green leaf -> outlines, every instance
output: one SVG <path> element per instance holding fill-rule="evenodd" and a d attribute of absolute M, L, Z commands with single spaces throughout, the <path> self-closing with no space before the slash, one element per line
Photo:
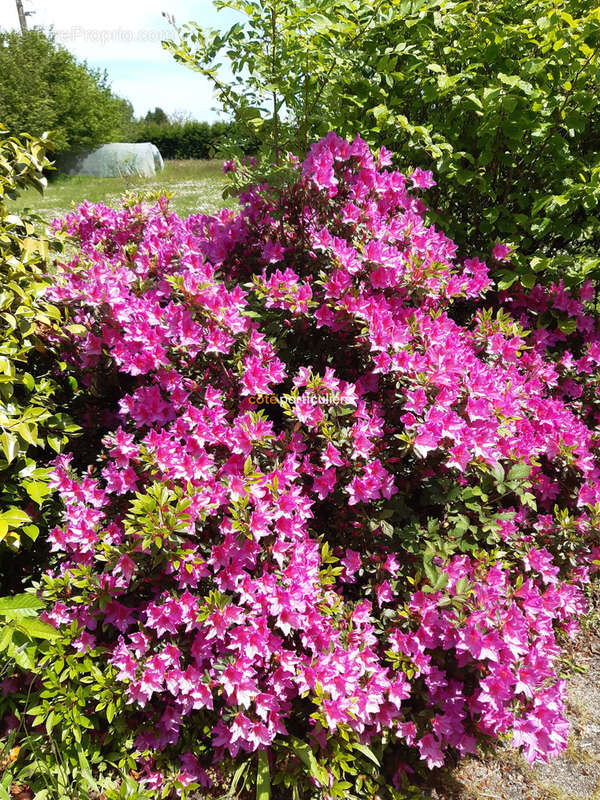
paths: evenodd
<path fill-rule="evenodd" d="M 505 290 L 510 288 L 518 279 L 519 275 L 515 272 L 502 271 L 500 273 L 500 277 L 498 281 L 498 288 L 501 290 Z"/>
<path fill-rule="evenodd" d="M 97 794 L 101 791 L 99 788 L 93 777 L 90 765 L 83 748 L 78 748 L 78 757 L 81 773 L 85 779 L 86 782 L 91 791 Z"/>
<path fill-rule="evenodd" d="M 50 435 L 47 437 L 47 441 L 50 447 L 58 453 L 60 453 L 64 442 L 64 438 L 62 436 Z"/>
<path fill-rule="evenodd" d="M 44 608 L 44 603 L 36 595 L 29 593 L 24 593 L 5 597 L 0 597 L 0 615 L 9 617 L 20 616 L 36 616 L 38 611 Z"/>
<path fill-rule="evenodd" d="M 529 271 L 519 275 L 519 279 L 522 285 L 526 288 L 531 289 L 535 285 L 536 281 L 536 277 L 535 273 Z"/>
<path fill-rule="evenodd" d="M 0 652 L 2 652 L 8 647 L 12 640 L 13 630 L 10 624 L 4 624 L 0 630 Z"/>
<path fill-rule="evenodd" d="M 270 773 L 267 753 L 266 750 L 260 750 L 258 754 L 257 777 L 256 796 L 256 800 L 270 800 L 271 793 L 270 788 Z"/>
<path fill-rule="evenodd" d="M 424 571 L 427 578 L 432 585 L 436 582 L 439 573 L 434 565 L 429 562 L 424 562 Z"/>
<path fill-rule="evenodd" d="M 0 436 L 0 447 L 9 465 L 14 460 L 18 453 L 19 449 L 17 437 L 5 431 Z"/>
<path fill-rule="evenodd" d="M 25 670 L 30 671 L 35 669 L 36 647 L 34 645 L 28 646 L 21 645 L 17 646 L 13 640 L 8 649 L 8 655 L 15 660 L 18 665 Z"/>
<path fill-rule="evenodd" d="M 369 110 L 374 117 L 378 125 L 383 123 L 387 120 L 390 115 L 390 111 L 387 106 L 383 105 L 379 105 Z"/>
<path fill-rule="evenodd" d="M 55 715 L 54 711 L 51 711 L 47 718 L 45 723 L 46 731 L 49 737 L 51 734 L 51 732 L 54 726 L 55 719 Z"/>
<path fill-rule="evenodd" d="M 499 463 L 490 470 L 493 476 L 498 483 L 504 482 L 505 478 L 505 472 L 503 467 Z"/>
<path fill-rule="evenodd" d="M 483 110 L 483 105 L 480 99 L 473 93 L 468 93 L 470 94 L 465 95 L 465 99 L 467 99 L 471 101 L 477 108 Z"/>
<path fill-rule="evenodd" d="M 449 575 L 445 572 L 440 571 L 437 580 L 433 583 L 432 587 L 433 591 L 439 591 L 444 588 L 447 584 L 449 579 Z"/>
<path fill-rule="evenodd" d="M 24 617 L 15 617 L 12 621 L 14 625 L 31 638 L 47 640 L 51 641 L 60 637 L 60 633 L 52 626 L 40 620 L 36 617 Z"/>
<path fill-rule="evenodd" d="M 577 328 L 577 323 L 576 319 L 572 318 L 558 320 L 558 325 L 559 329 L 565 334 L 569 335 L 575 332 Z"/>
<path fill-rule="evenodd" d="M 353 748 L 361 753 L 373 762 L 377 767 L 382 767 L 378 759 L 373 752 L 369 747 L 360 743 L 354 743 Z"/>
<path fill-rule="evenodd" d="M 511 467 L 508 473 L 507 480 L 513 480 L 525 478 L 529 476 L 531 472 L 531 466 L 527 464 L 522 463 L 518 463 Z"/>
<path fill-rule="evenodd" d="M 29 496 L 36 504 L 41 505 L 45 497 L 53 491 L 48 485 L 48 484 L 42 481 L 24 481 L 23 485 Z"/>
<path fill-rule="evenodd" d="M 328 778 L 327 771 L 317 763 L 313 751 L 306 743 L 294 738 L 290 739 L 290 747 L 296 755 L 309 771 L 310 773 L 321 786 L 327 786 Z"/>
<path fill-rule="evenodd" d="M 65 326 L 67 331 L 76 335 L 84 335 L 88 332 L 84 325 L 76 324 L 70 324 Z"/>
<path fill-rule="evenodd" d="M 37 434 L 37 425 L 34 424 L 30 426 L 30 425 L 24 422 L 16 425 L 15 431 L 29 444 L 36 445 L 40 443 Z"/>
<path fill-rule="evenodd" d="M 25 523 L 31 522 L 29 515 L 25 512 L 15 507 L 11 507 L 0 515 L 0 520 L 4 521 L 10 527 L 14 528 L 19 527 Z"/>
<path fill-rule="evenodd" d="M 23 526 L 22 531 L 26 536 L 33 541 L 36 541 L 39 535 L 40 531 L 38 526 L 32 524 L 30 525 Z"/>
<path fill-rule="evenodd" d="M 525 492 L 520 498 L 522 504 L 530 507 L 535 511 L 537 511 L 537 504 L 535 498 L 533 494 L 529 492 Z"/>
<path fill-rule="evenodd" d="M 236 796 L 238 785 L 240 782 L 243 775 L 247 770 L 250 764 L 250 760 L 245 760 L 247 761 L 242 762 L 234 774 L 229 790 L 229 795 Z"/>
<path fill-rule="evenodd" d="M 500 81 L 506 85 L 511 86 L 509 87 L 514 87 L 518 85 L 520 81 L 519 75 L 507 75 L 501 72 L 498 72 L 497 76 Z"/>

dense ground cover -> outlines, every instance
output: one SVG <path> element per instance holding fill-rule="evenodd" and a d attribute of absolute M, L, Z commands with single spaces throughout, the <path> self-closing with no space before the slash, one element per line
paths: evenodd
<path fill-rule="evenodd" d="M 162 190 L 173 194 L 172 207 L 182 217 L 194 213 L 210 213 L 226 205 L 222 197 L 223 187 L 222 161 L 216 160 L 205 161 L 190 159 L 182 161 L 166 161 L 164 170 L 153 178 L 126 177 L 122 178 L 101 178 L 86 176 L 51 176 L 48 186 L 42 197 L 33 187 L 23 192 L 15 201 L 8 203 L 11 210 L 18 212 L 28 207 L 49 221 L 68 212 L 75 206 L 85 201 L 96 203 L 101 202 L 111 206 L 117 205 L 123 193 Z"/>
<path fill-rule="evenodd" d="M 424 226 L 418 191 L 432 185 L 432 175 L 417 169 L 407 177 L 387 169 L 388 154 L 330 136 L 313 147 L 303 166 L 292 163 L 283 188 L 257 187 L 241 198 L 241 211 L 179 218 L 163 202 L 112 209 L 86 203 L 63 224 L 79 255 L 62 266 L 50 296 L 72 328 L 45 335 L 79 388 L 78 422 L 86 427 L 85 444 L 58 461 L 52 481 L 65 505 L 65 520 L 48 537 L 58 560 L 41 589 L 61 638 L 45 647 L 32 722 L 43 727 L 27 743 L 50 776 L 55 759 L 46 734 L 58 740 L 66 763 L 99 765 L 109 759 L 141 777 L 152 796 L 186 795 L 199 784 L 207 796 L 218 796 L 233 778 L 240 796 L 258 790 L 266 797 L 403 797 L 420 775 L 501 736 L 535 762 L 566 747 L 565 688 L 557 669 L 562 638 L 573 634 L 586 607 L 585 588 L 598 563 L 598 331 L 591 285 L 574 298 L 560 286 L 496 293 L 481 260 L 455 261 L 455 246 L 440 231 Z M 258 408 L 257 396 L 292 394 L 292 401 Z M 23 698 L 13 682 L 3 705 L 22 709 Z M 500 262 L 511 255 L 498 243 L 489 260 Z"/>

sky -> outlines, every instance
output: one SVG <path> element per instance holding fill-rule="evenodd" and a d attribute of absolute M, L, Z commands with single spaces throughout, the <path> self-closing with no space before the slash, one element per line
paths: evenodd
<path fill-rule="evenodd" d="M 178 24 L 194 20 L 204 27 L 225 29 L 240 18 L 231 10 L 215 11 L 211 0 L 23 0 L 25 11 L 36 12 L 27 18 L 29 27 L 38 26 L 46 30 L 53 27 L 57 41 L 69 49 L 78 59 L 107 72 L 114 92 L 130 100 L 138 117 L 159 106 L 167 113 L 186 112 L 196 119 L 210 121 L 221 118 L 210 83 L 198 73 L 178 63 L 161 46 L 161 39 L 174 37 L 174 32 L 160 12 L 166 11 L 175 17 Z M 19 29 L 15 0 L 1 0 L 0 5 L 0 29 Z"/>

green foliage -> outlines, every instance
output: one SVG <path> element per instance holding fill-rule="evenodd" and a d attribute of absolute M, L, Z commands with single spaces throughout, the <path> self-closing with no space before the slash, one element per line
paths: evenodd
<path fill-rule="evenodd" d="M 45 301 L 42 296 L 49 283 L 48 264 L 51 250 L 61 246 L 59 240 L 50 243 L 36 233 L 36 218 L 25 213 L 17 215 L 7 212 L 6 203 L 29 185 L 42 190 L 46 182 L 41 172 L 50 165 L 45 156 L 47 140 L 37 141 L 31 137 L 11 138 L 0 128 L 0 544 L 0 574 L 4 580 L 3 589 L 19 587 L 22 575 L 15 574 L 14 556 L 9 555 L 6 563 L 6 545 L 17 551 L 24 539 L 31 545 L 37 538 L 41 527 L 46 528 L 53 518 L 53 506 L 47 481 L 47 461 L 59 452 L 77 429 L 64 414 L 58 412 L 59 403 L 64 400 L 64 391 L 55 375 L 59 369 L 46 341 L 47 333 L 58 332 L 61 319 L 58 309 Z M 35 564 L 29 564 L 27 568 L 35 573 Z"/>
<path fill-rule="evenodd" d="M 133 747 L 133 734 L 119 721 L 118 714 L 122 709 L 123 699 L 114 689 L 114 669 L 98 669 L 90 658 L 94 653 L 73 652 L 68 644 L 77 634 L 77 624 L 61 634 L 35 617 L 23 615 L 23 628 L 30 626 L 27 637 L 20 628 L 6 647 L 9 625 L 5 625 L 0 634 L 0 646 L 4 651 L 4 670 L 17 680 L 15 691 L 0 698 L 0 715 L 15 714 L 18 726 L 6 740 L 5 750 L 18 743 L 20 757 L 9 774 L 15 783 L 32 787 L 38 800 L 59 800 L 66 797 L 85 800 L 104 791 L 107 800 L 150 800 L 155 794 L 143 791 L 127 774 L 130 768 L 128 753 Z M 0 600 L 0 616 L 5 618 L 17 611 L 35 614 L 43 605 L 33 594 Z M 42 677 L 41 688 L 35 686 L 33 680 L 36 672 Z M 117 781 L 117 761 L 124 773 Z M 24 674 L 15 671 L 14 664 L 24 670 Z"/>
<path fill-rule="evenodd" d="M 351 51 L 379 16 L 380 8 L 390 2 L 367 3 L 362 0 L 301 0 L 293 4 L 280 0 L 214 0 L 216 9 L 231 8 L 246 16 L 246 24 L 237 23 L 225 32 L 205 29 L 193 22 L 177 29 L 178 39 L 162 43 L 178 61 L 198 71 L 211 81 L 221 104 L 237 123 L 233 140 L 239 142 L 259 135 L 268 155 L 278 162 L 284 151 L 303 152 L 322 127 L 332 128 L 331 95 L 342 81 L 354 57 Z M 219 61 L 224 56 L 228 61 L 234 77 L 226 83 L 219 73 Z"/>
<path fill-rule="evenodd" d="M 120 130 L 132 120 L 133 110 L 129 102 L 112 94 L 106 74 L 77 61 L 69 51 L 55 42 L 53 35 L 37 30 L 32 30 L 22 34 L 15 32 L 0 32 L 0 119 L 12 134 L 19 135 L 25 131 L 35 136 L 51 130 L 56 152 L 84 150 L 92 148 L 104 142 L 120 138 Z"/>
<path fill-rule="evenodd" d="M 29 671 L 35 668 L 38 651 L 37 646 L 37 640 L 50 641 L 58 637 L 57 631 L 52 627 L 38 618 L 38 612 L 44 607 L 44 603 L 32 594 L 21 594 L 8 597 L 0 597 L 0 652 L 3 657 L 13 661 L 21 668 Z"/>
<path fill-rule="evenodd" d="M 115 141 L 119 141 L 130 142 L 135 141 L 134 136 L 137 129 L 137 123 L 134 117 L 134 111 L 133 106 L 129 100 L 119 97 L 115 98 L 119 115 L 118 132 L 114 138 Z"/>
<path fill-rule="evenodd" d="M 0 577 L 3 592 L 20 590 L 25 578 L 38 574 L 47 564 L 47 547 L 44 536 L 37 535 L 56 522 L 55 507 L 47 481 L 49 459 L 63 448 L 69 434 L 76 430 L 65 415 L 57 411 L 59 403 L 64 403 L 64 393 L 55 377 L 56 361 L 40 334 L 57 333 L 61 318 L 57 309 L 44 301 L 42 295 L 48 283 L 49 253 L 61 243 L 50 244 L 36 232 L 37 217 L 27 214 L 10 214 L 6 204 L 27 187 L 44 188 L 43 170 L 50 166 L 46 156 L 48 142 L 27 136 L 12 139 L 0 125 Z M 45 604 L 33 593 L 19 593 L 0 597 L 0 670 L 3 677 L 9 676 L 24 693 L 5 696 L 0 702 L 0 714 L 11 713 L 21 720 L 33 676 L 50 643 L 60 637 L 57 631 L 38 617 Z M 24 777 L 20 763 L 4 775 L 1 786 L 7 796 L 6 788 L 14 778 Z M 28 737 L 19 737 L 19 745 L 10 752 L 28 751 Z M 13 746 L 16 735 L 14 731 L 7 745 Z"/>
<path fill-rule="evenodd" d="M 259 750 L 258 755 L 257 775 L 256 784 L 256 800 L 270 800 L 271 794 L 270 772 L 267 754 L 266 750 Z"/>
<path fill-rule="evenodd" d="M 582 0 L 531 0 L 522 4 L 506 0 L 419 0 L 382 0 L 376 4 L 358 0 L 304 0 L 293 4 L 272 0 L 214 2 L 217 8 L 232 7 L 247 16 L 245 24 L 236 24 L 225 33 L 211 32 L 191 23 L 179 30 L 179 40 L 165 43 L 176 59 L 194 68 L 213 81 L 221 104 L 241 123 L 261 133 L 267 152 L 276 158 L 284 148 L 301 154 L 309 142 L 333 129 L 347 137 L 359 132 L 372 146 L 386 145 L 398 153 L 401 168 L 416 166 L 433 169 L 439 187 L 427 195 L 432 217 L 458 245 L 488 256 L 496 240 L 513 243 L 517 248 L 510 268 L 495 264 L 502 286 L 509 286 L 518 274 L 527 287 L 536 281 L 562 279 L 571 284 L 600 276 L 600 180 L 598 87 L 600 76 L 600 8 Z M 229 61 L 235 79 L 227 84 L 220 79 L 217 64 L 223 56 Z"/>
<path fill-rule="evenodd" d="M 47 333 L 58 333 L 61 318 L 58 309 L 43 300 L 43 293 L 50 280 L 48 273 L 51 250 L 61 247 L 59 241 L 50 244 L 36 232 L 37 218 L 27 213 L 10 214 L 6 203 L 28 187 L 45 188 L 44 170 L 50 165 L 46 157 L 47 140 L 38 141 L 27 135 L 12 139 L 0 125 L 0 577 L 3 592 L 19 592 L 26 577 L 37 575 L 47 565 L 48 555 L 45 537 L 37 535 L 56 522 L 55 507 L 47 481 L 47 461 L 63 448 L 69 434 L 77 429 L 58 408 L 65 399 L 64 391 L 54 374 L 59 367 L 45 340 Z M 0 667 L 3 675 L 11 674 L 25 686 L 24 673 L 33 673 L 50 642 L 58 638 L 56 630 L 38 617 L 44 605 L 34 593 L 20 593 L 0 598 Z M 20 714 L 26 701 L 24 697 L 4 698 L 0 711 Z"/>
<path fill-rule="evenodd" d="M 163 123 L 147 119 L 135 125 L 133 132 L 132 141 L 139 142 L 151 142 L 157 146 L 164 159 L 208 159 L 214 156 L 224 138 L 232 133 L 232 127 L 231 123 L 217 122 L 210 124 L 205 122 L 187 121 L 183 123 Z"/>
<path fill-rule="evenodd" d="M 388 144 L 400 153 L 405 164 L 433 168 L 439 187 L 428 195 L 434 218 L 462 248 L 467 241 L 488 255 L 495 240 L 512 242 L 519 248 L 514 262 L 526 286 L 536 282 L 536 273 L 573 282 L 600 275 L 598 253 L 600 242 L 600 173 L 597 89 L 600 76 L 600 9 L 580 0 L 535 0 L 520 4 L 484 0 L 476 3 L 401 3 L 391 21 L 372 30 L 363 42 L 364 73 L 372 75 L 368 88 L 359 80 L 350 79 L 343 90 L 367 102 L 373 142 Z M 363 120 L 362 112 L 349 115 L 340 108 L 334 110 L 335 124 L 345 124 L 348 129 L 357 128 Z M 508 270 L 501 277 L 508 286 L 515 275 Z"/>

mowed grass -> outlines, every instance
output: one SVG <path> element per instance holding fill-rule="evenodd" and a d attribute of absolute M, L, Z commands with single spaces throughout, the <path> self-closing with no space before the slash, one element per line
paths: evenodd
<path fill-rule="evenodd" d="M 19 211 L 27 207 L 49 222 L 54 218 L 63 215 L 86 200 L 92 203 L 103 203 L 116 208 L 121 196 L 127 192 L 155 191 L 163 189 L 173 194 L 170 207 L 183 217 L 196 213 L 210 213 L 224 207 L 234 205 L 235 201 L 222 199 L 222 194 L 225 184 L 222 172 L 222 160 L 173 160 L 166 161 L 164 170 L 151 178 L 128 177 L 106 178 L 87 176 L 72 176 L 58 175 L 51 178 L 43 196 L 33 189 L 25 191 L 15 202 L 10 203 L 11 210 Z"/>

